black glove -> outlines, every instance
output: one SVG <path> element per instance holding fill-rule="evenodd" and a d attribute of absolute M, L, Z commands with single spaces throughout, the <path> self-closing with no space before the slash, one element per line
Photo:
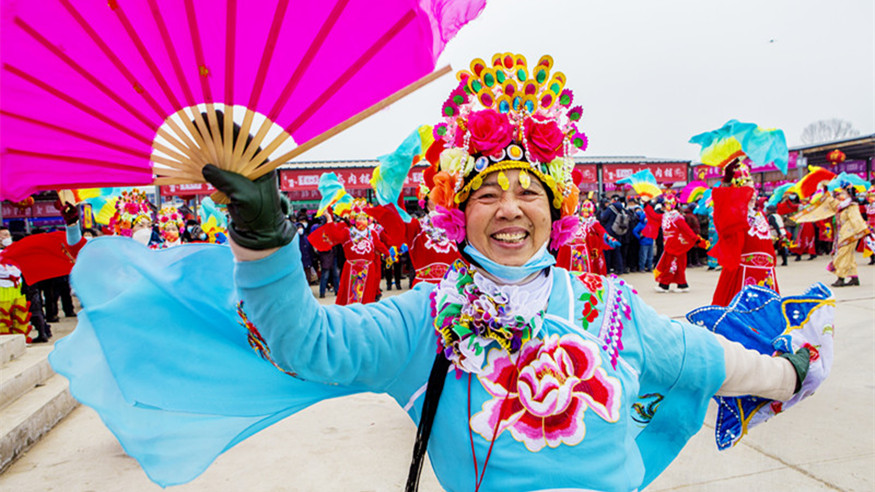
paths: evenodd
<path fill-rule="evenodd" d="M 227 207 L 230 216 L 229 233 L 234 242 L 247 249 L 261 250 L 284 246 L 294 239 L 295 230 L 283 211 L 282 200 L 276 184 L 276 171 L 271 172 L 253 181 L 237 173 L 222 170 L 212 164 L 208 164 L 201 170 L 205 179 L 229 198 L 230 202 Z"/>
<path fill-rule="evenodd" d="M 783 353 L 778 356 L 788 360 L 793 366 L 797 375 L 797 380 L 794 392 L 795 393 L 799 391 L 806 376 L 809 368 L 810 360 L 810 353 L 809 349 L 804 347 L 799 349 L 794 353 Z"/>
<path fill-rule="evenodd" d="M 72 225 L 78 222 L 80 217 L 79 214 L 79 209 L 75 206 L 68 203 L 63 203 L 58 199 L 54 204 L 54 206 L 61 214 L 65 221 L 66 225 Z"/>

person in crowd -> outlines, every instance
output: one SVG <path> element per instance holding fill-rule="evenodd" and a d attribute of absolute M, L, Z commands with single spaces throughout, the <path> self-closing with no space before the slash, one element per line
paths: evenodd
<path fill-rule="evenodd" d="M 619 247 L 620 243 L 608 233 L 594 215 L 594 205 L 589 199 L 580 203 L 579 223 L 574 234 L 568 243 L 558 248 L 556 265 L 574 273 L 592 273 L 600 275 L 607 275 L 607 265 L 605 259 L 605 251 Z"/>
<path fill-rule="evenodd" d="M 626 242 L 626 248 L 624 258 L 624 264 L 626 272 L 639 272 L 639 263 L 640 241 L 634 232 L 639 220 L 638 212 L 643 211 L 638 198 L 634 197 L 627 198 L 626 211 L 630 222 L 625 236 Z"/>
<path fill-rule="evenodd" d="M 621 275 L 625 272 L 623 248 L 623 243 L 629 231 L 629 224 L 630 220 L 620 195 L 615 194 L 611 196 L 609 204 L 604 208 L 599 217 L 599 221 L 605 229 L 619 245 L 605 251 L 608 272 Z"/>
<path fill-rule="evenodd" d="M 381 255 L 388 256 L 390 252 L 370 226 L 370 219 L 366 212 L 367 204 L 361 199 L 356 199 L 351 207 L 343 212 L 343 220 L 333 221 L 331 213 L 326 213 L 327 222 L 308 237 L 310 243 L 317 251 L 326 251 L 336 245 L 342 245 L 346 260 L 340 276 L 336 304 L 342 305 L 374 302 L 380 294 L 381 264 Z"/>
<path fill-rule="evenodd" d="M 830 182 L 821 184 L 822 193 L 806 208 L 797 213 L 793 218 L 797 223 L 801 223 L 820 220 L 834 216 L 837 230 L 833 235 L 832 260 L 827 268 L 839 278 L 830 285 L 834 287 L 855 286 L 860 285 L 856 260 L 854 254 L 858 241 L 864 238 L 869 232 L 868 226 L 862 217 L 859 206 L 853 200 L 854 191 L 852 185 L 839 179 Z"/>
<path fill-rule="evenodd" d="M 573 181 L 571 153 L 587 141 L 578 129 L 570 91 L 562 91 L 565 77 L 550 79 L 551 58 L 543 57 L 533 69 L 534 96 L 528 105 L 500 105 L 503 90 L 529 74 L 522 55 L 497 55 L 487 72 L 480 60 L 458 77 L 462 84 L 481 91 L 456 90 L 444 109 L 446 130 L 441 139 L 442 206 L 464 222 L 464 237 L 459 241 L 461 257 L 438 284 L 421 283 L 411 291 L 376 303 L 352 306 L 321 306 L 313 297 L 303 275 L 296 233 L 279 211 L 275 179 L 251 180 L 207 164 L 203 176 L 231 199 L 230 246 L 236 262 L 227 271 L 239 293 L 238 314 L 263 362 L 244 343 L 229 340 L 191 348 L 222 363 L 203 362 L 211 375 L 191 382 L 173 366 L 176 385 L 150 398 L 136 389 L 153 390 L 170 370 L 157 363 L 146 379 L 132 357 L 156 357 L 155 352 L 114 344 L 112 362 L 75 366 L 101 346 L 94 338 L 123 336 L 127 330 L 145 331 L 158 344 L 162 333 L 125 325 L 149 322 L 137 316 L 108 331 L 82 323 L 81 333 L 53 356 L 54 364 L 71 379 L 75 394 L 96 406 L 132 454 L 151 458 L 141 462 L 159 483 L 177 483 L 202 471 L 218 452 L 286 416 L 322 399 L 358 392 L 388 392 L 419 426 L 406 491 L 416 491 L 425 452 L 442 487 L 447 490 L 642 490 L 662 472 L 701 426 L 711 396 L 757 395 L 780 403 L 760 406 L 766 413 L 779 406 L 786 410 L 816 389 L 831 358 L 831 305 L 825 304 L 807 319 L 807 330 L 793 330 L 787 349 L 762 354 L 697 325 L 657 315 L 622 279 L 591 274 L 573 275 L 555 265 L 547 244 L 568 231 L 557 225 L 575 212 L 578 198 Z M 135 378 L 144 383 L 116 398 L 100 384 L 106 380 L 125 388 Z M 188 256 L 194 270 L 220 267 L 213 257 Z M 196 315 L 175 308 L 171 322 L 183 325 Z M 202 329 L 211 334 L 238 320 L 225 318 Z M 505 85 L 484 84 L 500 69 Z M 784 319 L 754 318 L 764 328 Z M 116 371 L 116 360 L 138 371 Z M 99 374 L 98 383 L 80 384 L 82 380 Z M 551 89 L 564 95 L 554 105 Z M 214 303 L 231 298 L 218 291 Z M 814 345 L 821 348 L 817 359 L 810 355 Z M 204 248 L 202 255 L 226 254 Z M 196 439 L 220 431 L 216 439 Z"/>
<path fill-rule="evenodd" d="M 661 224 L 654 220 L 648 221 L 644 208 L 640 207 L 635 211 L 638 216 L 638 224 L 635 228 L 634 232 L 639 242 L 639 252 L 638 263 L 640 272 L 651 272 L 653 268 L 654 248 L 655 239 L 659 232 Z"/>
<path fill-rule="evenodd" d="M 45 342 L 49 339 L 36 339 L 32 335 L 33 327 L 31 323 L 32 314 L 30 310 L 30 303 L 22 289 L 24 285 L 20 269 L 10 262 L 3 260 L 2 251 L 13 243 L 11 232 L 6 226 L 0 226 L 0 335 L 20 334 L 25 336 L 26 343 Z"/>
<path fill-rule="evenodd" d="M 701 236 L 701 227 L 698 219 L 693 212 L 693 204 L 687 204 L 683 206 L 683 217 L 692 232 L 697 236 Z M 688 266 L 692 267 L 696 267 L 700 266 L 699 253 L 700 248 L 697 244 L 687 252 Z"/>
<path fill-rule="evenodd" d="M 864 211 L 865 211 L 867 224 L 869 228 L 869 233 L 864 240 L 864 255 L 869 256 L 869 265 L 875 264 L 875 185 L 871 185 L 867 191 L 865 197 L 866 201 Z"/>
<path fill-rule="evenodd" d="M 789 235 L 784 226 L 784 221 L 781 215 L 777 213 L 777 205 L 768 205 L 766 209 L 768 223 L 771 237 L 772 237 L 774 249 L 781 256 L 782 260 L 781 266 L 786 266 L 788 257 L 787 240 Z"/>
<path fill-rule="evenodd" d="M 661 197 L 663 213 L 658 213 L 650 204 L 650 199 L 645 196 L 645 213 L 647 220 L 660 224 L 664 243 L 663 253 L 653 271 L 657 284 L 654 288 L 658 293 L 666 293 L 670 291 L 671 284 L 676 284 L 678 292 L 684 293 L 689 291 L 689 285 L 686 280 L 687 252 L 696 245 L 705 242 L 692 231 L 682 215 L 677 209 L 677 196 L 671 191 L 666 191 Z"/>
<path fill-rule="evenodd" d="M 780 293 L 775 271 L 776 255 L 767 219 L 756 209 L 757 195 L 750 175 L 749 168 L 739 157 L 725 165 L 722 186 L 713 189 L 712 194 L 714 210 L 713 218 L 719 239 L 711 252 L 718 260 L 722 268 L 712 300 L 713 305 L 727 306 L 743 286 L 751 284 L 765 286 Z"/>
<path fill-rule="evenodd" d="M 183 227 L 183 215 L 177 208 L 171 205 L 165 205 L 159 209 L 157 216 L 159 220 L 157 224 L 162 242 L 155 248 L 165 248 L 177 246 L 182 244 L 182 240 L 181 231 Z"/>

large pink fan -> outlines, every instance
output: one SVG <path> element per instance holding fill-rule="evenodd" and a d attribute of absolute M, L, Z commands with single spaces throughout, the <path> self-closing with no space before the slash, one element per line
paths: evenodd
<path fill-rule="evenodd" d="M 202 182 L 200 167 L 209 162 L 254 178 L 260 176 L 347 126 L 356 116 L 363 117 L 426 81 L 447 41 L 482 10 L 486 0 L 347 0 L 292 2 L 288 0 L 58 0 L 30 1 L 2 0 L 0 94 L 1 197 L 16 200 L 38 190 L 122 185 Z M 242 128 L 239 139 L 232 138 L 232 120 L 221 115 L 229 113 Z M 246 145 L 245 134 L 255 134 L 252 144 Z"/>

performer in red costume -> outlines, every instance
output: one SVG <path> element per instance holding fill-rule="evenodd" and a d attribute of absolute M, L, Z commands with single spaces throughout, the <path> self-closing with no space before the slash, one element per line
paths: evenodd
<path fill-rule="evenodd" d="M 579 227 L 569 243 L 559 248 L 557 255 L 557 266 L 572 272 L 586 272 L 607 275 L 607 269 L 603 250 L 612 249 L 620 244 L 612 238 L 594 216 L 595 206 L 590 200 L 584 200 L 580 206 Z"/>
<path fill-rule="evenodd" d="M 415 272 L 414 286 L 420 282 L 439 283 L 451 264 L 460 257 L 456 243 L 450 240 L 444 230 L 434 225 L 433 220 L 434 212 L 434 204 L 426 199 L 425 204 L 429 212 L 420 219 L 413 218 L 407 222 L 403 221 L 392 204 L 368 209 L 368 213 L 379 223 L 384 227 L 389 246 L 400 249 L 405 243 L 408 247 L 409 256 Z"/>
<path fill-rule="evenodd" d="M 808 260 L 812 260 L 816 258 L 816 231 L 813 223 L 805 223 L 797 224 L 794 237 L 789 251 L 796 256 L 795 261 L 801 261 L 802 255 L 809 254 Z M 791 216 L 800 210 L 802 205 L 795 199 L 796 195 L 792 195 L 780 202 L 777 207 L 777 212 L 784 216 Z"/>
<path fill-rule="evenodd" d="M 685 275 L 687 263 L 687 252 L 700 243 L 705 248 L 707 248 L 707 242 L 694 233 L 685 220 L 683 215 L 676 209 L 677 200 L 673 192 L 665 192 L 663 196 L 663 213 L 656 212 L 651 205 L 649 197 L 643 195 L 641 200 L 645 201 L 645 213 L 648 221 L 661 224 L 663 234 L 664 246 L 663 253 L 654 270 L 654 275 L 658 284 L 654 290 L 663 293 L 668 292 L 672 283 L 677 284 L 678 292 L 689 292 L 689 287 Z"/>
<path fill-rule="evenodd" d="M 333 221 L 330 210 L 326 215 L 328 222 L 311 233 L 308 238 L 312 246 L 319 251 L 326 251 L 337 244 L 342 244 L 346 260 L 340 279 L 336 304 L 341 305 L 374 302 L 379 291 L 379 283 L 381 278 L 380 255 L 389 256 L 389 250 L 371 229 L 368 216 L 365 212 L 365 205 L 357 200 L 343 217 L 351 223 Z"/>
<path fill-rule="evenodd" d="M 714 208 L 714 219 L 719 239 L 710 254 L 718 259 L 722 269 L 712 301 L 714 305 L 728 306 L 733 297 L 746 285 L 754 284 L 768 287 L 779 292 L 775 270 L 776 256 L 767 220 L 755 207 L 757 197 L 747 166 L 738 158 L 725 166 L 722 186 L 714 189 L 712 193 Z"/>

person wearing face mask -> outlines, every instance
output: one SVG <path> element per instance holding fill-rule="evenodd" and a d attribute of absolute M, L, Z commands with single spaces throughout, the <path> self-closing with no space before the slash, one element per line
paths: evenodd
<path fill-rule="evenodd" d="M 657 284 L 655 288 L 656 292 L 663 293 L 668 292 L 672 283 L 676 283 L 678 292 L 689 292 L 689 287 L 685 274 L 687 266 L 687 252 L 697 245 L 705 245 L 706 241 L 698 236 L 690 227 L 682 215 L 677 209 L 677 197 L 673 192 L 667 191 L 662 196 L 663 213 L 657 213 L 650 203 L 650 197 L 642 196 L 642 200 L 645 204 L 645 215 L 647 220 L 660 225 L 664 243 L 663 252 L 653 271 Z"/>
<path fill-rule="evenodd" d="M 308 236 L 309 243 L 318 251 L 326 251 L 338 244 L 342 245 L 346 261 L 341 272 L 336 301 L 337 306 L 358 303 L 365 304 L 375 301 L 380 291 L 381 269 L 381 255 L 388 256 L 389 250 L 370 227 L 370 219 L 366 212 L 367 204 L 362 199 L 357 199 L 337 212 L 345 221 L 333 221 L 330 208 L 325 215 L 327 222 Z"/>
<path fill-rule="evenodd" d="M 817 196 L 812 198 L 810 205 L 796 214 L 792 219 L 798 223 L 803 223 L 821 220 L 834 216 L 836 224 L 836 230 L 833 235 L 832 250 L 832 260 L 826 268 L 839 278 L 831 285 L 835 287 L 854 286 L 860 286 L 856 260 L 854 254 L 857 243 L 869 234 L 869 229 L 860 212 L 860 208 L 853 199 L 854 187 L 853 183 L 846 177 L 844 172 L 829 182 L 821 184 L 821 193 Z"/>
<path fill-rule="evenodd" d="M 806 322 L 773 346 L 772 341 L 788 326 L 777 302 L 767 302 L 750 320 L 764 336 L 751 351 L 717 333 L 740 336 L 721 321 L 740 314 L 723 308 L 690 314 L 689 322 L 657 315 L 623 279 L 588 273 L 577 275 L 556 266 L 547 244 L 563 235 L 562 219 L 575 214 L 579 193 L 572 179 L 572 153 L 587 143 L 577 126 L 581 111 L 549 55 L 529 66 L 524 56 L 499 52 L 488 62 L 474 59 L 440 112 L 446 117 L 435 129 L 442 149 L 430 198 L 439 204 L 448 236 L 455 238 L 461 255 L 437 284 L 422 282 L 409 292 L 364 305 L 323 306 L 314 298 L 304 275 L 296 233 L 282 211 L 274 172 L 254 181 L 207 164 L 203 176 L 230 198 L 230 249 L 203 247 L 157 255 L 121 243 L 87 251 L 90 260 L 124 264 L 127 272 L 142 272 L 143 283 L 126 276 L 123 285 L 82 282 L 83 294 L 103 316 L 86 317 L 51 357 L 54 369 L 70 378 L 73 395 L 95 408 L 155 481 L 166 486 L 192 480 L 221 452 L 259 430 L 320 400 L 360 392 L 388 393 L 418 426 L 406 490 L 415 491 L 426 451 L 441 486 L 448 491 L 642 490 L 665 469 L 702 425 L 711 396 L 727 398 L 718 417 L 718 446 L 728 447 L 758 423 L 810 395 L 830 370 L 834 308 L 827 290 L 818 287 L 802 296 L 807 302 L 790 305 Z M 185 288 L 178 276 L 166 283 L 151 273 L 169 264 L 181 267 L 200 281 L 198 293 L 175 305 L 165 288 Z M 136 319 L 107 318 L 107 310 L 128 313 L 134 303 L 141 308 Z M 758 395 L 766 399 L 753 410 L 736 395 Z M 756 420 L 734 421 L 728 409 L 741 408 Z M 763 296 L 744 296 L 746 311 L 768 300 Z M 233 288 L 221 282 L 222 275 L 234 278 Z M 151 370 L 145 375 L 139 362 L 147 360 Z"/>
<path fill-rule="evenodd" d="M 27 343 L 33 343 L 30 304 L 23 290 L 24 286 L 20 269 L 10 261 L 3 259 L 2 251 L 13 243 L 12 237 L 8 228 L 0 226 L 0 335 L 15 334 L 24 335 Z M 40 342 L 44 340 L 36 340 Z"/>
<path fill-rule="evenodd" d="M 170 206 L 163 206 L 158 212 L 158 225 L 162 241 L 156 248 L 166 248 L 180 245 L 182 242 L 180 231 L 183 224 L 182 215 L 176 207 Z"/>
<path fill-rule="evenodd" d="M 607 275 L 607 268 L 604 251 L 619 247 L 620 243 L 610 235 L 596 218 L 594 206 L 590 200 L 584 200 L 580 205 L 579 222 L 573 236 L 568 243 L 559 248 L 557 254 L 557 266 L 564 268 L 571 272 L 580 273 L 593 273 L 601 275 Z"/>

